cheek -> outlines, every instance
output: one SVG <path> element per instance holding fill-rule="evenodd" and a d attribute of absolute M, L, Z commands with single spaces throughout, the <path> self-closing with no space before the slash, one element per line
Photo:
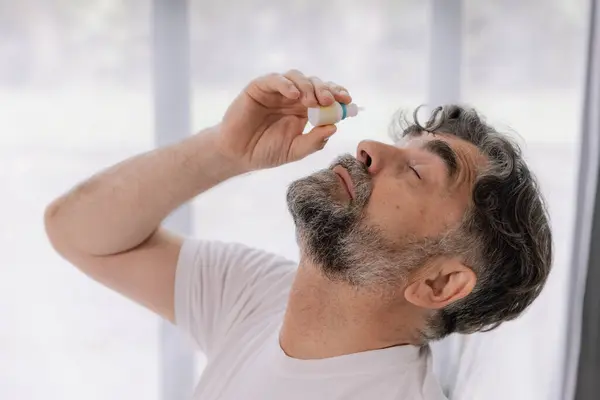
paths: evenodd
<path fill-rule="evenodd" d="M 411 193 L 407 188 L 403 188 L 394 181 L 394 185 L 374 185 L 370 199 L 366 209 L 366 217 L 368 222 L 382 228 L 384 232 L 388 232 L 391 239 L 401 237 L 407 234 L 420 234 L 421 227 L 425 218 L 427 218 L 427 204 L 420 198 Z"/>
<path fill-rule="evenodd" d="M 425 237 L 437 236 L 446 227 L 448 210 L 436 196 L 415 193 L 409 188 L 402 188 L 395 181 L 396 185 L 384 185 L 374 186 L 366 212 L 367 223 L 373 224 L 383 229 L 389 236 L 391 240 L 408 235 L 413 235 L 420 238 Z"/>

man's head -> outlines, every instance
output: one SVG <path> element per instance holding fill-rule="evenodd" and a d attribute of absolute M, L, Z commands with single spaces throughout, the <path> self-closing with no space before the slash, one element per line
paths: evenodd
<path fill-rule="evenodd" d="M 453 105 L 436 109 L 424 127 L 416 119 L 399 134 L 396 147 L 368 140 L 359 144 L 356 157 L 345 155 L 334 162 L 330 168 L 294 182 L 288 190 L 288 205 L 297 227 L 297 235 L 303 254 L 319 267 L 327 278 L 360 287 L 389 288 L 402 293 L 405 301 L 422 310 L 426 322 L 419 329 L 423 340 L 439 339 L 453 332 L 468 333 L 490 329 L 521 314 L 539 294 L 547 279 L 552 261 L 552 240 L 546 209 L 535 179 L 523 159 L 518 146 L 486 124 L 475 111 Z"/>

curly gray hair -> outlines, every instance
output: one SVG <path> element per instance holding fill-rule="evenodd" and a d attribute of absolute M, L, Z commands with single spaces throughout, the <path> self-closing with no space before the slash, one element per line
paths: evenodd
<path fill-rule="evenodd" d="M 539 295 L 550 273 L 552 262 L 552 237 L 547 209 L 536 179 L 524 160 L 519 146 L 487 124 L 475 110 L 455 105 L 448 105 L 434 110 L 425 125 L 420 124 L 417 117 L 418 109 L 413 113 L 413 121 L 394 135 L 398 138 L 424 131 L 452 135 L 474 144 L 487 159 L 487 166 L 479 171 L 474 183 L 470 205 L 459 228 L 452 233 L 457 244 L 455 250 L 477 275 L 477 283 L 471 294 L 435 313 L 422 333 L 426 341 L 440 339 L 452 333 L 470 333 L 495 329 L 503 322 L 517 318 Z"/>

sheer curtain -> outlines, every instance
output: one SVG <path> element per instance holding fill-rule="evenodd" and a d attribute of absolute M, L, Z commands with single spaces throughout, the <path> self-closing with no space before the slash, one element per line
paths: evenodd
<path fill-rule="evenodd" d="M 14 399 L 91 399 L 160 398 L 161 367 L 159 325 L 155 316 L 92 282 L 55 255 L 43 234 L 42 215 L 46 203 L 96 170 L 154 146 L 150 44 L 151 3 L 147 0 L 67 2 L 58 0 L 0 0 L 0 58 L 10 61 L 0 64 L 0 180 L 4 218 L 0 233 L 3 266 L 0 270 L 0 353 L 0 398 Z M 343 122 L 325 150 L 300 162 L 229 181 L 193 201 L 193 226 L 197 237 L 238 241 L 297 259 L 293 225 L 285 206 L 285 191 L 289 181 L 323 167 L 341 152 L 354 153 L 357 142 L 368 138 L 388 141 L 387 129 L 393 113 L 400 108 L 410 110 L 427 101 L 430 59 L 431 3 L 418 0 L 329 1 L 303 0 L 248 0 L 224 1 L 190 0 L 192 123 L 194 131 L 219 121 L 228 104 L 250 79 L 263 73 L 294 68 L 349 87 L 357 103 L 367 108 L 360 117 Z M 499 126 L 520 134 L 526 156 L 539 178 L 550 207 L 556 247 L 555 267 L 545 292 L 525 316 L 490 333 L 474 335 L 460 342 L 459 353 L 446 368 L 455 368 L 454 378 L 445 384 L 457 399 L 559 399 L 562 368 L 575 203 L 589 0 L 463 1 L 460 99 L 475 106 Z M 199 355 L 197 362 L 200 372 L 205 362 Z M 446 81 L 458 78 L 447 72 Z"/>
<path fill-rule="evenodd" d="M 201 196 L 194 202 L 195 231 L 198 237 L 241 242 L 297 259 L 297 252 L 293 225 L 285 204 L 285 190 L 291 181 L 328 165 L 333 158 L 344 152 L 355 153 L 357 144 L 361 139 L 372 138 L 388 141 L 387 130 L 392 114 L 400 107 L 410 109 L 424 102 L 427 76 L 428 2 L 379 0 L 367 2 L 355 1 L 255 1 L 237 1 L 235 7 L 226 7 L 216 2 L 194 2 L 192 12 L 192 67 L 194 83 L 194 126 L 199 128 L 218 122 L 229 103 L 251 78 L 273 71 L 284 72 L 292 68 L 347 86 L 357 104 L 367 107 L 360 117 L 343 122 L 324 150 L 297 163 L 231 180 Z M 200 357 L 198 364 L 201 370 L 205 361 Z"/>
<path fill-rule="evenodd" d="M 3 214 L 0 229 L 0 252 L 3 258 L 0 273 L 0 399 L 36 399 L 158 399 L 158 321 L 153 315 L 93 282 L 57 256 L 46 239 L 43 227 L 43 210 L 49 202 L 70 187 L 100 169 L 153 146 L 151 95 L 149 77 L 149 2 L 144 0 L 67 2 L 55 0 L 25 0 L 21 1 L 0 1 L 0 95 L 0 180 Z"/>
<path fill-rule="evenodd" d="M 564 345 L 566 337 L 572 248 L 579 160 L 577 156 L 581 139 L 581 118 L 584 84 L 589 4 L 587 0 L 520 1 L 484 2 L 465 0 L 463 4 L 463 40 L 461 100 L 476 107 L 497 127 L 516 136 L 531 167 L 537 176 L 549 207 L 554 236 L 555 252 L 553 271 L 541 296 L 521 318 L 505 324 L 493 332 L 451 338 L 447 342 L 453 344 L 452 359 L 443 367 L 452 372 L 446 386 L 453 399 L 548 399 L 563 400 L 561 390 L 564 371 Z"/>

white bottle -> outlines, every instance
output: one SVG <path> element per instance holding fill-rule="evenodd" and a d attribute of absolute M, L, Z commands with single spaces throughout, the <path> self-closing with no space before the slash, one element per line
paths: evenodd
<path fill-rule="evenodd" d="M 308 121 L 314 126 L 320 126 L 334 124 L 339 122 L 346 118 L 356 116 L 360 109 L 355 103 L 346 104 L 335 102 L 333 105 L 324 107 L 308 108 Z"/>

